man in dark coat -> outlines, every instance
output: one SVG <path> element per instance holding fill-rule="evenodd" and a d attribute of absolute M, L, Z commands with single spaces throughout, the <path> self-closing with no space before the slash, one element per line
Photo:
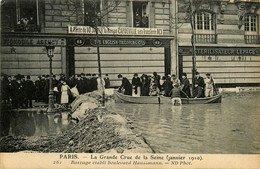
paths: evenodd
<path fill-rule="evenodd" d="M 35 89 L 36 87 L 35 96 L 35 102 L 40 102 L 41 100 L 41 94 L 42 86 L 41 82 L 42 84 L 41 80 L 41 76 L 38 76 L 38 78 L 35 82 Z"/>
<path fill-rule="evenodd" d="M 49 98 L 49 88 L 50 88 L 49 84 L 50 82 L 49 75 L 46 75 L 46 78 L 44 86 L 44 101 L 47 105 Z"/>
<path fill-rule="evenodd" d="M 105 83 L 105 88 L 109 88 L 110 86 L 110 80 L 108 76 L 108 74 L 106 74 L 104 79 Z"/>
<path fill-rule="evenodd" d="M 96 74 L 92 74 L 91 83 L 91 85 L 92 91 L 97 90 L 97 78 Z"/>
<path fill-rule="evenodd" d="M 142 79 L 141 86 L 141 96 L 149 96 L 149 93 L 150 83 L 149 79 L 147 75 L 143 74 L 141 78 Z"/>
<path fill-rule="evenodd" d="M 194 82 L 195 87 L 194 90 L 194 97 L 197 98 L 203 97 L 205 84 L 204 79 L 201 77 L 199 72 L 196 72 L 195 74 L 196 76 Z"/>
<path fill-rule="evenodd" d="M 173 82 L 172 82 L 170 77 L 168 76 L 167 76 L 163 86 L 164 86 L 165 90 L 165 94 L 163 94 L 167 97 L 170 97 L 171 96 L 171 92 L 173 87 L 172 84 L 173 86 Z"/>
<path fill-rule="evenodd" d="M 85 82 L 86 88 L 86 92 L 91 92 L 91 74 L 86 74 L 86 78 Z"/>
<path fill-rule="evenodd" d="M 18 78 L 20 78 L 18 75 L 16 76 L 14 76 L 12 81 L 11 82 L 11 90 L 10 88 L 11 93 L 12 107 L 14 108 L 18 108 L 19 104 L 18 93 L 20 86 L 20 84 L 18 82 Z"/>
<path fill-rule="evenodd" d="M 139 93 L 138 92 L 138 87 L 141 87 L 141 79 L 139 78 L 137 73 L 135 73 L 133 78 L 132 79 L 132 84 L 134 91 L 135 94 Z"/>
<path fill-rule="evenodd" d="M 27 101 L 26 99 L 26 107 L 28 107 L 32 108 L 32 101 L 34 97 L 35 93 L 35 86 L 31 79 L 31 78 L 28 74 L 27 79 L 25 83 L 26 97 Z"/>
<path fill-rule="evenodd" d="M 184 73 L 182 75 L 182 91 L 186 94 L 181 93 L 181 97 L 191 97 L 190 87 L 190 83 L 187 77 L 187 75 L 188 74 Z"/>
<path fill-rule="evenodd" d="M 83 94 L 84 92 L 84 86 L 85 88 L 84 83 L 83 76 L 79 74 L 78 76 L 77 74 L 77 80 L 76 81 L 77 87 L 79 94 Z"/>
<path fill-rule="evenodd" d="M 124 92 L 125 95 L 132 95 L 132 86 L 128 79 L 125 77 L 124 77 L 120 74 L 119 73 L 118 77 L 121 81 L 122 79 L 122 83 L 120 87 L 119 86 L 119 91 L 120 93 L 123 87 L 125 91 Z"/>

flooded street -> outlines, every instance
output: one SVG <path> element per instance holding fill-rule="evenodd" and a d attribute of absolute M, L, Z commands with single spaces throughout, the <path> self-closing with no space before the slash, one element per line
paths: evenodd
<path fill-rule="evenodd" d="M 26 111 L 22 111 L 18 112 L 5 112 L 2 118 L 3 118 L 1 136 L 11 135 L 14 136 L 51 136 L 56 135 L 61 133 L 70 127 L 71 127 L 70 121 L 68 117 L 68 113 L 65 112 L 60 114 L 56 114 L 38 113 L 31 111 L 32 112 Z"/>
<path fill-rule="evenodd" d="M 131 119 L 138 133 L 142 133 L 156 153 L 260 153 L 260 104 L 258 104 L 260 99 L 260 92 L 242 92 L 240 93 L 236 93 L 224 94 L 221 104 L 206 104 L 174 106 L 168 105 L 140 105 L 118 103 L 109 105 L 109 109 L 117 112 Z"/>

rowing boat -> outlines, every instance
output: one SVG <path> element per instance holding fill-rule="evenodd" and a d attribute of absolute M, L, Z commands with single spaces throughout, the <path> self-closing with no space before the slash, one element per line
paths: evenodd
<path fill-rule="evenodd" d="M 116 90 L 114 90 L 114 97 L 116 102 L 124 103 L 143 104 L 172 104 L 172 99 L 168 97 L 162 96 L 145 96 L 135 97 L 127 95 L 120 93 Z M 217 103 L 221 103 L 222 95 L 220 94 L 212 97 L 198 98 L 181 98 L 182 104 L 204 104 Z"/>

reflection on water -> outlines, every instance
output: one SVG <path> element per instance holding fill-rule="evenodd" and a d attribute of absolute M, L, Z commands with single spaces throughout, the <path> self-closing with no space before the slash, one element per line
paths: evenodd
<path fill-rule="evenodd" d="M 157 153 L 260 153 L 260 114 L 259 107 L 260 93 L 254 93 L 224 94 L 221 104 L 204 104 L 175 106 L 167 105 L 141 105 L 117 103 L 110 105 L 109 109 L 117 111 L 133 120 L 137 132 L 142 133 Z"/>
<path fill-rule="evenodd" d="M 1 116 L 2 120 L 1 125 L 1 136 L 11 135 L 16 136 L 48 136 L 60 134 L 63 131 L 67 129 L 72 125 L 68 116 L 68 112 L 53 114 L 40 113 L 36 112 L 21 111 L 19 112 L 3 112 Z"/>

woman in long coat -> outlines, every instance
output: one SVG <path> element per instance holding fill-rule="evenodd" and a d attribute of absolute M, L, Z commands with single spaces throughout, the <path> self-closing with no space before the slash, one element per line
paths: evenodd
<path fill-rule="evenodd" d="M 67 85 L 65 81 L 64 81 L 61 87 L 61 104 L 68 104 L 69 102 L 69 95 L 70 89 L 68 85 Z"/>
<path fill-rule="evenodd" d="M 147 75 L 143 75 L 142 77 L 141 88 L 141 96 L 149 96 L 150 81 L 149 80 Z"/>

